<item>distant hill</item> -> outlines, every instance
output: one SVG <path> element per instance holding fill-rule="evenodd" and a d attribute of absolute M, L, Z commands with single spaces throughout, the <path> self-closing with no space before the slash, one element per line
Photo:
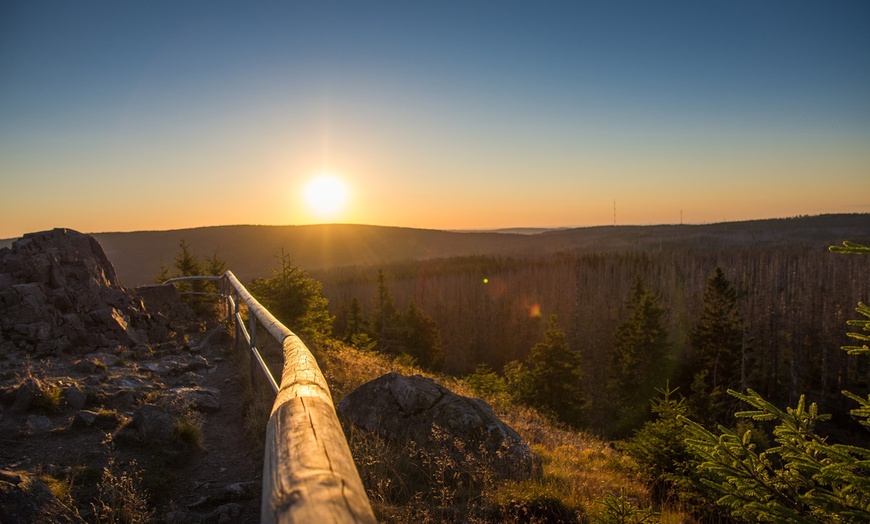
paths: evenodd
<path fill-rule="evenodd" d="M 870 242 L 870 214 L 840 214 L 700 225 L 608 226 L 547 230 L 535 234 L 512 232 L 464 232 L 358 225 L 258 226 L 253 225 L 221 226 L 174 230 L 94 234 L 115 266 L 123 285 L 132 286 L 150 283 L 161 262 L 171 267 L 180 240 L 185 240 L 194 252 L 202 256 L 217 253 L 243 282 L 255 277 L 268 276 L 282 250 L 301 268 L 311 270 L 340 266 L 379 264 L 398 261 L 474 255 L 532 256 L 560 251 L 577 253 L 647 251 L 682 249 L 715 250 L 762 247 L 824 248 L 843 241 Z M 11 244 L 11 240 L 0 241 L 0 247 Z"/>

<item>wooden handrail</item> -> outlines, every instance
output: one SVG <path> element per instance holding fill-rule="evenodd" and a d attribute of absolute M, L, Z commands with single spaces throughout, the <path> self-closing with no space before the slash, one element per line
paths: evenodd
<path fill-rule="evenodd" d="M 226 308 L 235 320 L 238 334 L 243 327 L 237 304 L 243 300 L 247 305 L 250 319 L 256 318 L 283 347 L 283 371 L 276 398 L 272 408 L 266 435 L 261 506 L 261 523 L 377 523 L 338 419 L 327 383 L 314 357 L 303 341 L 279 321 L 253 297 L 231 272 L 227 271 L 223 277 L 227 285 L 224 292 L 234 306 Z M 249 348 L 256 353 L 256 332 L 252 329 Z M 261 365 L 271 379 L 270 374 L 260 358 Z M 228 297 L 233 289 L 236 298 Z"/>

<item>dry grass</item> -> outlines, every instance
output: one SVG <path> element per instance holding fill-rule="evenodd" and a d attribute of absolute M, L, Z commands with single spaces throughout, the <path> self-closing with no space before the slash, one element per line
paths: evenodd
<path fill-rule="evenodd" d="M 255 387 L 252 381 L 250 371 L 250 357 L 246 350 L 234 350 L 228 355 L 241 376 L 242 394 L 242 410 L 245 429 L 252 447 L 259 454 L 263 454 L 267 425 L 274 400 L 273 396 L 265 391 L 260 387 Z M 271 339 L 267 335 L 265 339 Z"/>
<path fill-rule="evenodd" d="M 457 462 L 449 457 L 429 456 L 412 443 L 399 447 L 353 428 L 348 428 L 349 442 L 378 517 L 385 522 L 425 522 L 456 521 L 479 522 L 533 522 L 556 518 L 566 510 L 580 520 L 605 518 L 605 499 L 616 494 L 642 509 L 651 505 L 650 491 L 641 480 L 631 460 L 606 442 L 586 433 L 559 428 L 533 410 L 511 404 L 502 396 L 498 398 L 485 398 L 499 417 L 519 433 L 541 459 L 543 468 L 541 477 L 534 480 L 497 482 L 468 462 Z M 348 393 L 364 383 L 392 371 L 430 376 L 461 396 L 477 396 L 462 379 L 428 374 L 417 368 L 373 352 L 358 350 L 336 342 L 321 344 L 318 357 L 337 403 Z M 661 522 L 683 522 L 679 514 L 667 513 L 661 516 Z"/>
<path fill-rule="evenodd" d="M 204 449 L 204 444 L 205 440 L 202 427 L 204 422 L 203 415 L 190 409 L 186 409 L 175 421 L 173 427 L 173 433 L 175 438 L 184 445 L 193 448 L 200 450 Z"/>
<path fill-rule="evenodd" d="M 124 471 L 117 468 L 114 462 L 110 461 L 108 466 L 104 468 L 96 501 L 92 505 L 94 520 L 97 524 L 143 524 L 151 521 L 155 512 L 149 506 L 140 485 L 141 479 L 136 467 L 136 463 L 132 462 Z"/>

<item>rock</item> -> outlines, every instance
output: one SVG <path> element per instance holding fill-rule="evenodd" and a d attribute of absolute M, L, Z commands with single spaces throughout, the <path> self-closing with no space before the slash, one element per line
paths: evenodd
<path fill-rule="evenodd" d="M 78 410 L 84 407 L 87 401 L 87 394 L 76 385 L 72 385 L 63 390 L 63 397 L 67 404 L 74 409 Z"/>
<path fill-rule="evenodd" d="M 183 409 L 189 408 L 204 413 L 213 413 L 220 410 L 220 391 L 212 388 L 194 387 L 177 387 L 170 389 L 160 400 L 158 404 L 168 408 L 173 407 Z"/>
<path fill-rule="evenodd" d="M 97 241 L 92 237 L 67 229 L 57 229 L 26 235 L 14 242 L 11 248 L 0 250 L 0 328 L 0 340 L 3 351 L 30 351 L 38 355 L 71 351 L 82 353 L 101 345 L 133 345 L 147 342 L 144 334 L 160 331 L 159 327 L 164 326 L 163 332 L 168 334 L 166 319 L 156 320 L 145 310 L 141 300 L 128 295 L 117 279 L 114 269 Z"/>
<path fill-rule="evenodd" d="M 138 432 L 141 439 L 146 442 L 152 441 L 160 443 L 170 441 L 173 437 L 174 420 L 166 410 L 160 406 L 149 404 L 145 404 L 138 408 L 133 415 L 133 422 Z"/>
<path fill-rule="evenodd" d="M 220 524 L 224 524 L 237 521 L 242 514 L 242 506 L 236 503 L 228 503 L 218 507 L 211 513 L 205 517 L 205 522 L 216 522 Z"/>
<path fill-rule="evenodd" d="M 176 380 L 176 386 L 200 386 L 204 385 L 205 381 L 205 377 L 196 373 L 192 372 L 187 372 L 182 375 Z"/>
<path fill-rule="evenodd" d="M 4 470 L 0 470 L 0 482 L 5 482 L 10 483 L 16 485 L 20 484 L 22 480 L 21 476 L 13 472 Z"/>
<path fill-rule="evenodd" d="M 208 331 L 199 342 L 194 349 L 201 351 L 220 345 L 223 342 L 229 340 L 229 337 L 224 326 L 217 326 Z"/>
<path fill-rule="evenodd" d="M 0 476 L 0 522 L 7 524 L 81 524 L 85 522 L 59 501 L 45 483 L 33 476 L 26 474 L 4 475 Z"/>
<path fill-rule="evenodd" d="M 116 411 L 110 410 L 102 410 L 98 411 L 86 410 L 80 410 L 74 415 L 72 427 L 97 427 L 107 429 L 114 429 L 120 424 L 121 418 Z"/>
<path fill-rule="evenodd" d="M 24 412 L 30 409 L 33 402 L 41 392 L 41 385 L 39 381 L 33 377 L 29 377 L 23 381 L 16 390 L 15 399 L 10 409 L 11 412 Z"/>
<path fill-rule="evenodd" d="M 157 285 L 148 285 L 136 287 L 132 291 L 133 296 L 141 300 L 147 310 L 155 313 L 159 313 L 168 318 L 186 318 L 192 316 L 192 310 L 180 300 L 180 296 L 175 286 L 171 284 L 159 284 Z"/>
<path fill-rule="evenodd" d="M 251 482 L 239 482 L 228 485 L 224 487 L 218 498 L 225 501 L 230 500 L 248 500 L 260 498 L 261 483 L 253 481 Z"/>
<path fill-rule="evenodd" d="M 173 511 L 166 514 L 164 518 L 164 524 L 200 524 L 202 521 L 202 516 L 197 513 L 182 511 Z"/>
<path fill-rule="evenodd" d="M 516 480 L 530 478 L 540 473 L 540 465 L 536 456 L 516 432 L 497 417 L 487 403 L 480 399 L 459 396 L 432 380 L 418 375 L 404 376 L 394 372 L 382 376 L 361 386 L 342 400 L 337 410 L 360 428 L 377 433 L 389 441 L 400 443 L 412 440 L 425 449 L 449 453 L 461 462 L 469 453 L 480 459 L 480 463 L 489 463 L 497 476 Z M 463 449 L 457 448 L 455 440 L 462 441 Z M 446 433 L 441 435 L 437 428 Z"/>
<path fill-rule="evenodd" d="M 183 365 L 179 366 L 179 370 L 182 372 L 196 371 L 200 370 L 207 369 L 211 367 L 207 360 L 200 355 L 194 355 L 188 359 Z"/>
<path fill-rule="evenodd" d="M 145 378 L 133 375 L 128 375 L 126 376 L 121 376 L 110 379 L 107 384 L 124 389 L 135 390 L 153 388 L 154 386 L 154 382 Z"/>
<path fill-rule="evenodd" d="M 25 425 L 25 429 L 32 433 L 44 432 L 49 430 L 54 426 L 48 417 L 41 415 L 28 415 Z"/>
<path fill-rule="evenodd" d="M 97 418 L 98 412 L 86 410 L 79 410 L 74 416 L 72 423 L 72 427 L 90 427 L 94 426 Z"/>

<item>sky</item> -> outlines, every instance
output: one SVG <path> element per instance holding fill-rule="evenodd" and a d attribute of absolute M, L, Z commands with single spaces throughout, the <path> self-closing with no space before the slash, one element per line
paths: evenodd
<path fill-rule="evenodd" d="M 870 213 L 870 1 L 446 1 L 433 2 L 5 1 L 0 3 L 0 239 L 60 226 L 87 232 L 154 230 L 233 224 L 353 223 L 440 229 L 476 229 L 716 222 L 830 213 Z M 309 183 L 326 172 L 344 186 L 345 204 L 312 206 Z"/>

